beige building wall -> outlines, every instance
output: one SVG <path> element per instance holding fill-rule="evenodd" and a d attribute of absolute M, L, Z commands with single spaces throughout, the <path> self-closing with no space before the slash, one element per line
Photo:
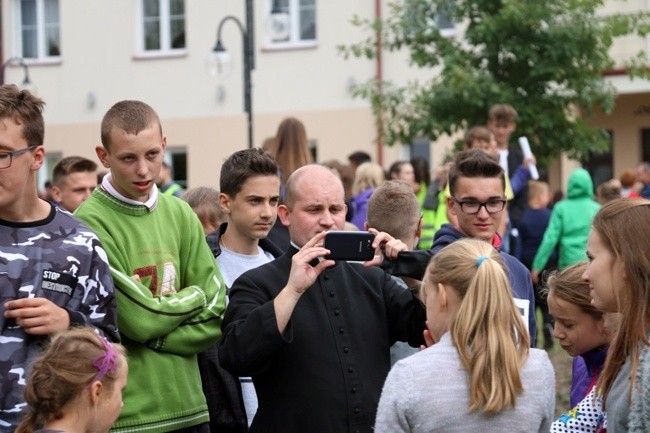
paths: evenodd
<path fill-rule="evenodd" d="M 46 100 L 46 148 L 51 154 L 65 156 L 76 154 L 94 158 L 94 148 L 99 142 L 99 124 L 104 113 L 114 102 L 123 99 L 141 99 L 149 103 L 159 112 L 170 147 L 187 149 L 189 186 L 217 185 L 221 161 L 229 154 L 247 146 L 246 117 L 243 111 L 242 63 L 242 36 L 232 21 L 223 27 L 222 41 L 232 56 L 232 70 L 227 76 L 215 77 L 209 73 L 207 58 L 215 44 L 217 25 L 224 16 L 233 15 L 244 19 L 244 2 L 240 0 L 186 0 L 186 50 L 179 55 L 143 58 L 136 50 L 138 21 L 136 0 L 60 0 L 62 58 L 54 63 L 30 63 L 29 70 L 36 93 Z M 385 168 L 395 160 L 409 157 L 407 146 L 377 149 L 375 121 L 367 101 L 351 98 L 350 84 L 363 82 L 375 76 L 376 62 L 365 59 L 344 59 L 336 47 L 365 39 L 370 35 L 349 23 L 353 14 L 367 20 L 374 17 L 375 5 L 373 1 L 317 0 L 318 41 L 314 47 L 286 50 L 271 49 L 266 41 L 265 27 L 270 1 L 255 0 L 256 67 L 253 73 L 254 144 L 261 145 L 264 139 L 274 134 L 278 124 L 286 116 L 296 116 L 305 122 L 309 137 L 316 144 L 319 162 L 335 158 L 344 162 L 351 151 L 365 150 L 376 158 L 381 151 Z M 650 83 L 614 76 L 608 78 L 622 94 L 613 116 L 600 116 L 596 122 L 614 131 L 614 172 L 638 161 L 640 153 L 640 128 L 647 124 L 645 116 L 631 114 L 647 100 Z M 410 66 L 406 53 L 385 53 L 382 68 L 384 78 L 402 84 L 410 80 L 428 80 L 437 72 L 418 70 Z M 5 59 L 16 54 L 15 0 L 1 1 L 2 13 L 2 46 Z M 631 12 L 650 9 L 648 0 L 612 1 L 603 8 L 603 13 L 628 8 Z M 611 53 L 618 57 L 647 48 L 647 40 L 619 40 Z M 430 144 L 432 168 L 439 164 L 452 142 L 448 137 Z M 5 81 L 19 83 L 23 76 L 21 67 L 8 66 Z M 567 176 L 564 164 L 558 164 L 558 183 Z M 389 13 L 388 0 L 381 0 L 383 14 Z"/>

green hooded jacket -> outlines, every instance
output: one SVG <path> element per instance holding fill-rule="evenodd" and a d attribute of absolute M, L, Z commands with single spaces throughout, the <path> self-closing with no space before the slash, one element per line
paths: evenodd
<path fill-rule="evenodd" d="M 575 263 L 586 260 L 586 245 L 592 221 L 600 206 L 593 198 L 593 182 L 589 173 L 584 168 L 579 168 L 571 173 L 568 181 L 567 198 L 556 203 L 553 209 L 550 220 L 532 264 L 533 270 L 539 271 L 543 270 L 555 247 L 559 245 L 558 268 L 563 269 Z"/>

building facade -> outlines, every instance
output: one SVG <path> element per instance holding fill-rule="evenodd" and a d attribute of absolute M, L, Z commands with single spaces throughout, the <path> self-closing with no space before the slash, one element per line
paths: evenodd
<path fill-rule="evenodd" d="M 337 47 L 366 39 L 369 35 L 351 23 L 353 15 L 369 20 L 388 12 L 388 1 L 312 0 L 101 0 L 5 0 L 1 2 L 3 82 L 21 84 L 25 70 L 15 58 L 22 58 L 28 67 L 32 89 L 45 100 L 47 166 L 38 180 L 43 184 L 56 160 L 68 155 L 82 155 L 96 160 L 94 147 L 100 144 L 99 125 L 106 110 L 121 99 L 140 99 L 152 105 L 160 115 L 176 177 L 190 186 L 218 186 L 220 164 L 230 153 L 248 146 L 247 116 L 244 109 L 244 40 L 247 12 L 252 19 L 254 66 L 251 72 L 252 144 L 260 147 L 266 138 L 273 136 L 280 121 L 289 115 L 303 120 L 318 162 L 335 159 L 345 163 L 348 154 L 359 149 L 367 152 L 384 166 L 411 155 L 411 146 L 383 146 L 377 143 L 377 127 L 368 101 L 352 98 L 351 86 L 377 76 L 400 83 L 429 74 L 409 67 L 405 53 L 386 53 L 380 61 L 343 58 Z M 613 115 L 598 117 L 595 122 L 613 132 L 612 154 L 604 163 L 615 176 L 623 169 L 650 158 L 650 83 L 639 80 L 631 81 L 624 75 L 608 76 L 621 92 Z M 439 164 L 453 141 L 447 137 L 417 148 L 429 158 L 432 168 Z M 648 40 L 618 40 L 613 52 L 614 57 L 648 49 Z M 551 184 L 563 185 L 572 163 L 560 159 L 551 169 Z M 649 9 L 646 0 L 611 1 L 603 11 L 620 10 L 622 2 L 630 12 Z M 215 63 L 213 54 L 220 22 L 222 44 L 230 56 L 230 63 Z"/>

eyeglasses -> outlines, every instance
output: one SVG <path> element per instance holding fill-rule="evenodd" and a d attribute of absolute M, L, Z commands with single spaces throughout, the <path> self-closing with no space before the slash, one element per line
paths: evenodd
<path fill-rule="evenodd" d="M 27 147 L 19 150 L 11 151 L 0 151 L 0 169 L 5 169 L 10 167 L 15 156 L 19 156 L 27 152 L 32 150 L 38 146 L 34 145 L 30 145 Z"/>
<path fill-rule="evenodd" d="M 501 212 L 504 208 L 507 201 L 506 199 L 499 198 L 489 199 L 488 201 L 482 202 L 477 201 L 473 200 L 459 200 L 452 196 L 452 200 L 459 205 L 462 211 L 467 214 L 476 214 L 480 212 L 481 207 L 485 207 L 486 211 L 490 214 Z"/>

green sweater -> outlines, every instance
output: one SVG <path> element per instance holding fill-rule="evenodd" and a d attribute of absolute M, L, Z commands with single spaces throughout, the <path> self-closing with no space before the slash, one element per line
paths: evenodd
<path fill-rule="evenodd" d="M 123 395 L 124 407 L 112 430 L 118 432 L 162 432 L 179 429 L 207 422 L 209 418 L 205 399 L 202 390 L 196 354 L 206 349 L 220 337 L 220 327 L 225 306 L 225 287 L 205 239 L 200 222 L 187 203 L 175 197 L 159 194 L 157 204 L 151 212 L 146 206 L 136 206 L 119 201 L 100 187 L 77 210 L 76 215 L 95 231 L 105 248 L 116 288 L 119 332 L 127 349 L 129 370 L 127 386 Z M 140 276 L 140 283 L 134 279 L 133 275 Z"/>

